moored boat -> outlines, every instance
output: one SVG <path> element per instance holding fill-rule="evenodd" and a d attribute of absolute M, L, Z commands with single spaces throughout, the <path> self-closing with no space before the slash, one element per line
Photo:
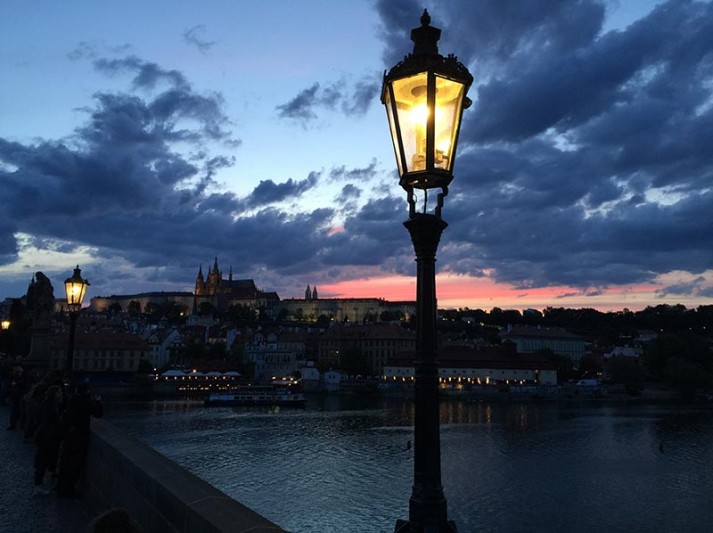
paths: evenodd
<path fill-rule="evenodd" d="M 204 401 L 205 406 L 256 406 L 260 405 L 290 407 L 304 407 L 305 403 L 305 396 L 300 392 L 296 392 L 289 389 L 272 386 L 249 386 L 235 389 L 229 392 L 213 393 L 209 394 Z"/>

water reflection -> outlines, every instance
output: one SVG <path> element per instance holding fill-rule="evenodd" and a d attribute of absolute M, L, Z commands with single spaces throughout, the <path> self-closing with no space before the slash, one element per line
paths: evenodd
<path fill-rule="evenodd" d="M 589 404 L 458 402 L 441 403 L 443 481 L 451 515 L 462 533 L 473 531 L 707 531 L 713 512 L 709 504 L 713 474 L 713 415 L 710 411 L 657 406 L 617 406 Z M 413 403 L 394 398 L 311 397 L 305 410 L 270 413 L 266 409 L 204 408 L 199 402 L 181 401 L 107 405 L 107 417 L 224 491 L 293 532 L 373 532 L 393 530 L 394 519 L 406 517 L 413 472 L 413 450 L 406 447 L 412 437 Z"/>

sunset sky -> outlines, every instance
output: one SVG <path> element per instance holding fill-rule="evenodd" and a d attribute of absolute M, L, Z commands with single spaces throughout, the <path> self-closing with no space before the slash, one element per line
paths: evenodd
<path fill-rule="evenodd" d="M 439 1 L 383 0 L 143 1 L 103 2 L 76 0 L 70 2 L 5 0 L 0 3 L 0 287 L 0 298 L 22 296 L 36 270 L 51 277 L 57 297 L 76 263 L 90 282 L 89 297 L 152 291 L 192 290 L 200 264 L 205 274 L 216 256 L 226 277 L 252 278 L 262 290 L 276 291 L 281 298 L 301 297 L 307 284 L 318 287 L 320 297 L 382 297 L 393 300 L 415 300 L 415 263 L 410 239 L 402 223 L 409 213 L 398 179 L 385 111 L 379 100 L 382 74 L 412 50 L 409 34 L 426 7 L 442 33 L 440 53 L 455 53 L 473 74 L 472 107 L 465 112 L 453 181 L 442 215 L 448 223 L 437 257 L 439 307 L 503 308 L 586 307 L 635 310 L 660 303 L 713 305 L 713 4 L 682 0 L 459 0 Z"/>

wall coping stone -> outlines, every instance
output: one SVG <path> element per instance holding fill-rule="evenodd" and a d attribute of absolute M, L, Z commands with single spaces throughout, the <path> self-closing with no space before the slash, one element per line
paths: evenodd
<path fill-rule="evenodd" d="M 195 475 L 152 448 L 127 434 L 106 420 L 94 419 L 88 457 L 85 495 L 90 505 L 96 509 L 124 507 L 146 532 L 195 533 L 284 533 L 283 529 Z"/>

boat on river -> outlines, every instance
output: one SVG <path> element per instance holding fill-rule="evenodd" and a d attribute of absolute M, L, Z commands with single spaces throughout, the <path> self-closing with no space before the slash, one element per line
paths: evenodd
<path fill-rule="evenodd" d="M 221 392 L 211 393 L 205 398 L 204 403 L 205 407 L 220 406 L 258 406 L 301 407 L 305 407 L 305 396 L 300 392 L 295 391 L 287 387 L 281 387 L 273 385 L 267 386 L 251 386 L 241 387 L 228 392 Z"/>

